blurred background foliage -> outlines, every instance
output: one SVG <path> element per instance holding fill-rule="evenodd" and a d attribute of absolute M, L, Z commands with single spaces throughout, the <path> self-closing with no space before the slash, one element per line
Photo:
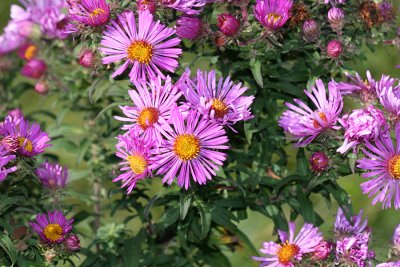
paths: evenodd
<path fill-rule="evenodd" d="M 399 212 L 393 209 L 385 210 L 381 210 L 381 205 L 371 206 L 370 201 L 366 196 L 362 194 L 359 184 L 364 180 L 358 176 L 347 176 L 339 179 L 339 182 L 350 195 L 352 200 L 355 212 L 363 208 L 369 221 L 369 225 L 374 230 L 372 248 L 376 250 L 378 256 L 386 252 L 390 245 L 390 240 L 395 226 L 400 223 L 400 219 Z M 400 71 L 394 67 L 400 64 L 400 59 L 399 50 L 395 48 L 386 46 L 378 46 L 372 51 L 366 46 L 360 48 L 367 59 L 348 66 L 363 75 L 368 69 L 376 79 L 383 74 L 390 75 L 394 77 L 399 77 Z M 239 224 L 239 228 L 248 236 L 256 248 L 261 247 L 262 242 L 275 237 L 273 237 L 273 222 L 261 214 L 249 211 L 249 219 L 243 221 Z M 57 99 L 42 96 L 34 92 L 32 84 L 32 90 L 28 91 L 21 97 L 22 109 L 25 114 L 29 114 L 34 112 L 39 109 L 47 108 L 52 109 L 54 113 L 61 112 L 58 108 L 58 103 Z M 320 197 L 315 196 L 313 199 L 316 210 L 326 222 L 320 227 L 327 238 L 331 237 L 330 232 L 335 219 L 337 207 L 335 202 L 331 209 L 327 209 L 326 204 Z M 59 150 L 56 143 L 49 151 L 60 156 L 60 163 L 76 170 L 75 176 L 79 174 L 79 170 L 85 170 L 84 164 L 77 165 L 74 154 L 66 150 Z M 18 0 L 0 0 L 0 32 L 9 19 L 9 9 L 11 4 L 18 3 Z M 81 115 L 71 111 L 67 111 L 63 120 L 63 124 L 69 124 L 79 128 L 82 124 Z M 249 259 L 245 259 L 239 255 L 231 255 L 227 252 L 228 256 L 233 264 L 233 266 L 247 266 L 258 265 Z M 76 183 L 72 182 L 70 185 L 76 193 L 73 195 L 74 199 L 79 199 L 79 194 L 83 194 L 90 188 L 84 185 L 80 182 Z M 105 222 L 113 222 L 118 225 L 122 216 L 102 217 Z M 288 146 L 288 152 L 292 155 L 289 161 L 292 160 L 293 166 L 296 159 L 296 151 Z M 77 230 L 84 234 L 85 230 L 85 225 L 80 225 Z M 137 232 L 136 226 L 133 222 L 130 229 L 133 233 Z M 84 201 L 76 203 L 74 202 L 85 210 L 85 205 Z M 156 192 L 161 188 L 161 184 L 157 185 L 153 192 Z M 400 0 L 397 0 L 395 5 L 399 6 Z M 85 247 L 85 240 L 83 239 L 83 247 Z M 297 223 L 302 224 L 301 219 Z"/>

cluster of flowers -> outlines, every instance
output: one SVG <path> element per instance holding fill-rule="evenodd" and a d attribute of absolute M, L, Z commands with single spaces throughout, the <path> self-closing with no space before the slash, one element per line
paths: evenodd
<path fill-rule="evenodd" d="M 391 130 L 395 131 L 396 143 L 400 143 L 400 127 L 398 120 L 400 113 L 400 97 L 398 93 L 400 87 L 398 79 L 383 75 L 380 80 L 374 80 L 369 72 L 365 81 L 358 75 L 348 75 L 349 82 L 339 82 L 331 81 L 328 86 L 328 97 L 322 80 L 316 80 L 316 88 L 312 88 L 310 92 L 305 89 L 305 93 L 316 107 L 309 106 L 301 100 L 295 99 L 296 104 L 286 103 L 289 109 L 282 114 L 278 124 L 291 136 L 289 138 L 296 141 L 296 147 L 305 147 L 318 137 L 322 140 L 327 137 L 334 137 L 338 130 L 342 130 L 344 142 L 336 151 L 344 155 L 352 149 L 357 155 L 360 146 L 366 158 L 358 159 L 358 168 L 367 172 L 362 175 L 369 180 L 361 185 L 362 191 L 370 197 L 375 196 L 372 203 L 383 202 L 383 208 L 390 208 L 393 202 L 396 209 L 400 208 L 400 149 L 398 144 L 395 148 L 391 138 Z M 343 95 L 357 96 L 365 106 L 340 117 L 343 107 Z M 321 151 L 312 156 L 310 161 L 315 171 L 321 172 L 327 169 L 329 160 Z M 378 101 L 384 110 L 377 108 L 376 101 Z"/>
<path fill-rule="evenodd" d="M 32 124 L 24 118 L 21 110 L 16 109 L 9 112 L 4 121 L 0 123 L 0 182 L 3 182 L 10 173 L 17 171 L 17 159 L 32 158 L 44 152 L 45 148 L 50 146 L 50 139 L 47 133 L 41 130 L 39 125 L 34 123 Z M 41 214 L 37 215 L 36 223 L 31 223 L 33 230 L 39 234 L 43 245 L 54 244 L 62 244 L 61 250 L 56 250 L 71 253 L 79 249 L 79 238 L 74 234 L 70 234 L 73 220 L 67 220 L 64 216 L 61 211 L 49 211 L 47 215 Z M 55 163 L 50 163 L 46 161 L 35 170 L 35 174 L 44 188 L 48 189 L 51 193 L 55 194 L 65 187 L 68 177 L 68 169 Z"/>
<path fill-rule="evenodd" d="M 344 266 L 354 266 L 363 267 L 372 266 L 372 262 L 375 258 L 375 252 L 369 248 L 371 234 L 371 230 L 367 225 L 367 220 L 362 218 L 363 212 L 353 216 L 348 221 L 340 208 L 337 215 L 334 227 L 334 236 L 333 240 L 325 240 L 319 229 L 311 224 L 306 223 L 295 237 L 295 222 L 289 222 L 289 233 L 284 231 L 278 230 L 279 238 L 282 243 L 268 242 L 263 243 L 263 248 L 259 251 L 266 256 L 262 257 L 253 257 L 254 260 L 261 262 L 260 266 L 265 267 L 310 266 L 318 266 L 333 262 L 337 265 Z M 393 239 L 393 247 L 391 253 L 391 260 L 399 260 L 400 238 L 400 224 L 394 232 Z M 393 261 L 379 264 L 376 267 L 393 267 L 400 266 L 400 261 Z"/>

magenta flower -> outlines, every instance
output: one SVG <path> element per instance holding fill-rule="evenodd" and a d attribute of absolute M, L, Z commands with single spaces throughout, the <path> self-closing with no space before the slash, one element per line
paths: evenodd
<path fill-rule="evenodd" d="M 383 75 L 380 81 L 378 81 L 375 83 L 377 95 L 380 102 L 389 114 L 389 118 L 387 119 L 393 120 L 397 120 L 400 116 L 400 84 L 398 79 L 395 79 L 385 75 Z"/>
<path fill-rule="evenodd" d="M 152 176 L 150 165 L 154 163 L 151 154 L 152 148 L 155 143 L 146 139 L 147 138 L 140 137 L 138 131 L 131 130 L 126 134 L 122 136 L 117 136 L 118 142 L 116 146 L 117 151 L 116 155 L 123 160 L 123 161 L 118 164 L 121 165 L 120 171 L 123 172 L 119 176 L 113 179 L 113 182 L 122 181 L 122 188 L 127 187 L 127 193 L 130 194 L 133 189 L 136 185 L 137 181 L 142 180 L 148 177 Z"/>
<path fill-rule="evenodd" d="M 343 45 L 341 41 L 337 40 L 332 40 L 328 42 L 326 49 L 327 54 L 330 58 L 335 59 L 339 58 L 343 51 Z"/>
<path fill-rule="evenodd" d="M 29 223 L 33 229 L 40 237 L 42 241 L 48 244 L 57 244 L 62 243 L 65 239 L 66 235 L 71 232 L 72 228 L 73 219 L 67 220 L 61 211 L 51 211 L 46 214 L 38 214 L 36 217 L 36 221 Z"/>
<path fill-rule="evenodd" d="M 196 17 L 182 16 L 177 20 L 176 31 L 177 36 L 183 39 L 195 40 L 196 39 L 203 35 L 203 30 L 204 32 L 203 25 L 201 19 Z"/>
<path fill-rule="evenodd" d="M 55 190 L 62 189 L 65 187 L 68 177 L 68 169 L 65 167 L 63 167 L 58 164 L 54 163 L 50 163 L 47 161 L 40 165 L 38 169 L 36 169 L 35 173 L 36 175 L 39 179 L 42 185 L 47 188 L 54 191 Z"/>
<path fill-rule="evenodd" d="M 363 215 L 363 210 L 360 210 L 359 214 L 358 215 L 354 215 L 351 217 L 351 221 L 348 221 L 343 212 L 339 207 L 337 214 L 336 219 L 334 226 L 334 231 L 336 236 L 340 239 L 341 236 L 348 235 L 354 235 L 366 231 L 368 222 L 366 218 L 364 221 L 362 217 Z"/>
<path fill-rule="evenodd" d="M 15 166 L 12 167 L 8 166 L 10 162 L 16 158 L 16 156 L 14 155 L 10 155 L 8 150 L 1 145 L 0 146 L 0 182 L 4 181 L 8 175 L 8 174 L 17 170 L 17 167 Z"/>
<path fill-rule="evenodd" d="M 203 8 L 207 2 L 206 0 L 161 0 L 161 4 L 165 6 L 176 10 L 186 14 L 189 15 L 197 15 L 201 13 L 203 9 Z"/>
<path fill-rule="evenodd" d="M 314 20 L 310 20 L 312 19 L 305 21 L 302 27 L 302 30 L 304 35 L 304 39 L 308 42 L 315 42 L 320 36 L 320 27 L 318 23 Z"/>
<path fill-rule="evenodd" d="M 254 15 L 257 20 L 265 27 L 269 30 L 274 31 L 280 29 L 284 25 L 291 15 L 290 11 L 293 5 L 293 0 L 258 0 L 254 8 Z"/>
<path fill-rule="evenodd" d="M 333 243 L 322 240 L 315 248 L 315 252 L 314 250 L 312 258 L 320 261 L 324 260 L 328 257 L 331 252 L 333 247 Z"/>
<path fill-rule="evenodd" d="M 357 264 L 356 266 L 363 267 L 371 266 L 371 261 L 375 256 L 374 251 L 370 250 L 368 246 L 369 241 L 370 237 L 370 231 L 365 231 L 367 232 L 359 233 L 353 236 L 349 236 L 337 241 L 336 246 L 336 257 L 337 261 L 341 263 L 345 266 L 351 266 Z"/>
<path fill-rule="evenodd" d="M 153 15 L 156 10 L 157 6 L 155 0 L 138 0 L 137 5 L 139 11 L 149 11 Z"/>
<path fill-rule="evenodd" d="M 336 130 L 340 128 L 335 125 L 343 107 L 343 100 L 340 92 L 331 86 L 328 86 L 329 98 L 327 98 L 325 87 L 322 81 L 318 79 L 316 82 L 316 87 L 312 87 L 312 92 L 304 91 L 308 98 L 313 102 L 317 109 L 314 110 L 307 106 L 303 101 L 296 99 L 293 101 L 298 105 L 296 106 L 286 102 L 286 106 L 290 108 L 283 113 L 279 120 L 279 126 L 283 128 L 285 132 L 291 135 L 290 139 L 297 141 L 296 147 L 302 147 L 307 145 L 313 141 L 318 136 L 329 129 L 333 129 Z"/>
<path fill-rule="evenodd" d="M 312 170 L 319 173 L 325 171 L 329 166 L 329 159 L 325 153 L 321 152 L 316 152 L 312 154 L 309 160 L 310 164 Z"/>
<path fill-rule="evenodd" d="M 377 263 L 376 267 L 399 267 L 400 265 L 400 261 L 395 261 L 397 262 L 389 262 L 378 264 Z"/>
<path fill-rule="evenodd" d="M 337 149 L 337 152 L 344 154 L 350 149 L 366 141 L 374 141 L 380 136 L 381 132 L 387 132 L 388 126 L 384 113 L 382 111 L 375 108 L 371 105 L 364 109 L 358 109 L 354 110 L 350 115 L 346 114 L 339 121 L 342 125 L 345 130 L 344 136 L 345 138 L 343 145 Z"/>
<path fill-rule="evenodd" d="M 323 239 L 322 234 L 319 229 L 311 224 L 304 224 L 296 238 L 294 235 L 295 233 L 295 222 L 289 222 L 289 233 L 279 230 L 278 231 L 281 244 L 278 244 L 274 242 L 263 242 L 263 248 L 259 251 L 266 255 L 263 257 L 253 257 L 254 260 L 261 262 L 259 267 L 294 267 L 294 261 L 301 261 L 303 254 L 315 252 L 316 247 L 318 246 Z"/>
<path fill-rule="evenodd" d="M 174 38 L 166 40 L 174 34 L 175 30 L 167 27 L 153 20 L 153 15 L 147 11 L 139 12 L 139 19 L 137 24 L 133 12 L 125 12 L 120 15 L 117 20 L 112 20 L 111 24 L 104 33 L 99 50 L 105 55 L 102 60 L 103 64 L 108 64 L 122 60 L 126 61 L 112 75 L 113 78 L 121 74 L 127 69 L 129 65 L 133 65 L 129 75 L 132 82 L 147 81 L 147 77 L 151 79 L 158 76 L 164 79 L 165 77 L 160 68 L 168 71 L 173 72 L 178 65 L 177 59 L 182 52 L 180 48 L 175 48 L 180 42 L 180 38 Z"/>
<path fill-rule="evenodd" d="M 395 132 L 397 146 L 395 147 L 390 136 L 390 132 L 384 132 L 372 144 L 368 141 L 365 142 L 365 148 L 363 151 L 366 157 L 357 161 L 358 163 L 357 167 L 367 172 L 361 176 L 370 180 L 361 184 L 361 188 L 364 194 L 368 194 L 368 197 L 373 197 L 372 204 L 374 205 L 378 202 L 382 202 L 382 208 L 390 208 L 393 200 L 395 209 L 400 209 L 400 127 L 399 123 L 396 127 Z"/>
<path fill-rule="evenodd" d="M 165 81 L 164 85 L 162 85 L 161 80 L 153 80 L 147 84 L 136 84 L 136 90 L 129 90 L 129 94 L 135 106 L 122 106 L 120 107 L 126 118 L 118 116 L 114 117 L 118 120 L 131 123 L 132 124 L 127 124 L 121 129 L 128 130 L 133 129 L 143 134 L 143 137 L 159 144 L 163 141 L 161 133 L 162 129 L 166 127 L 170 119 L 171 113 L 176 106 L 176 101 L 180 98 L 181 94 L 176 87 L 172 85 L 170 77 L 168 76 Z"/>
<path fill-rule="evenodd" d="M 93 51 L 88 49 L 82 49 L 79 54 L 77 60 L 78 63 L 85 68 L 91 68 L 95 65 L 96 61 L 96 57 Z"/>
<path fill-rule="evenodd" d="M 393 246 L 396 250 L 400 251 L 400 223 L 395 229 L 394 233 L 393 234 Z"/>
<path fill-rule="evenodd" d="M 330 85 L 335 87 L 340 91 L 342 95 L 355 95 L 359 94 L 360 97 L 363 102 L 366 103 L 370 102 L 376 98 L 376 81 L 372 78 L 371 74 L 368 70 L 364 81 L 361 76 L 357 73 L 353 75 L 346 73 L 346 75 L 350 81 L 348 82 L 340 82 L 330 81 Z"/>
<path fill-rule="evenodd" d="M 42 60 L 34 58 L 25 63 L 25 64 L 21 70 L 21 74 L 26 77 L 36 79 L 38 79 L 43 76 L 47 69 L 47 67 L 46 63 Z"/>
<path fill-rule="evenodd" d="M 215 123 L 202 118 L 200 114 L 193 111 L 185 118 L 176 108 L 171 117 L 171 124 L 173 128 L 168 127 L 162 132 L 166 140 L 159 150 L 154 159 L 154 163 L 150 168 L 157 170 L 157 175 L 164 175 L 163 183 L 171 184 L 176 176 L 178 185 L 182 188 L 188 189 L 191 183 L 191 179 L 198 184 L 203 185 L 207 183 L 207 180 L 212 180 L 212 176 L 216 176 L 216 172 L 226 159 L 226 154 L 218 151 L 230 148 L 227 144 L 228 140 L 225 130 L 220 126 Z"/>
<path fill-rule="evenodd" d="M 63 241 L 64 246 L 68 251 L 72 252 L 80 250 L 81 246 L 80 244 L 80 240 L 78 236 L 76 234 L 72 234 L 65 238 L 64 243 Z"/>
<path fill-rule="evenodd" d="M 247 91 L 247 87 L 242 87 L 241 83 L 235 84 L 231 81 L 229 76 L 225 79 L 221 77 L 217 80 L 215 71 L 205 72 L 198 70 L 196 78 L 193 80 L 190 79 L 190 71 L 188 68 L 178 82 L 177 85 L 183 93 L 187 101 L 192 105 L 193 109 L 199 112 L 208 119 L 217 121 L 221 125 L 233 125 L 239 121 L 253 119 L 253 115 L 251 114 L 250 107 L 254 99 L 254 96 L 242 96 Z"/>
<path fill-rule="evenodd" d="M 228 36 L 232 36 L 236 35 L 240 28 L 240 24 L 239 20 L 232 15 L 227 13 L 223 14 L 220 14 L 217 18 L 218 23 L 217 25 L 218 27 L 224 35 Z"/>
<path fill-rule="evenodd" d="M 83 0 L 78 2 L 72 1 L 67 1 L 69 5 L 69 9 L 68 11 L 70 19 L 79 23 L 90 26 L 95 27 L 101 26 L 107 23 L 110 15 L 110 9 L 108 5 L 105 0 Z"/>
<path fill-rule="evenodd" d="M 17 122 L 9 117 L 7 117 L 5 121 L 0 125 L 0 137 L 2 136 L 5 138 L 9 137 L 15 140 L 18 140 L 19 146 L 17 153 L 24 156 L 32 157 L 44 152 L 45 148 L 50 146 L 49 141 L 51 141 L 46 132 L 41 131 L 39 124 L 30 124 L 28 120 L 22 119 Z"/>
<path fill-rule="evenodd" d="M 332 30 L 336 32 L 340 32 L 342 29 L 344 25 L 344 21 L 345 15 L 344 11 L 340 8 L 336 7 L 332 7 L 328 12 L 328 20 L 330 23 Z"/>

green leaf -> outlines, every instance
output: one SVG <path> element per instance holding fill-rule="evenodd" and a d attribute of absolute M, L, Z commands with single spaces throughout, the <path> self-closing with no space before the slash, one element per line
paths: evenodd
<path fill-rule="evenodd" d="M 297 163 L 297 171 L 299 175 L 304 176 L 308 175 L 310 172 L 308 161 L 307 159 L 303 148 L 300 148 L 297 153 L 296 157 Z"/>
<path fill-rule="evenodd" d="M 161 231 L 167 228 L 175 223 L 179 220 L 180 209 L 181 208 L 177 205 L 168 209 L 162 216 L 157 223 L 156 228 L 160 231 Z"/>
<path fill-rule="evenodd" d="M 261 62 L 258 60 L 252 60 L 251 64 L 251 70 L 254 78 L 257 84 L 262 88 L 264 87 L 263 78 L 261 72 Z"/>
<path fill-rule="evenodd" d="M 6 252 L 10 259 L 12 264 L 11 267 L 16 263 L 17 259 L 17 251 L 9 236 L 5 235 L 1 235 L 3 236 L 0 236 L 0 245 L 5 252 Z"/>
<path fill-rule="evenodd" d="M 195 199 L 194 204 L 195 207 L 199 210 L 201 223 L 201 232 L 200 239 L 202 239 L 206 238 L 210 230 L 211 222 L 212 214 L 211 216 L 211 211 L 209 207 L 205 202 L 199 199 Z"/>
<path fill-rule="evenodd" d="M 190 192 L 189 194 L 185 192 L 181 192 L 180 197 L 180 216 L 181 220 L 184 220 L 188 212 L 191 205 L 192 199 L 192 195 Z"/>
<path fill-rule="evenodd" d="M 127 267 L 139 267 L 140 265 L 140 260 L 141 244 L 145 237 L 145 234 L 143 229 L 141 229 L 139 233 L 135 236 L 128 239 L 124 242 L 123 251 L 124 266 Z"/>

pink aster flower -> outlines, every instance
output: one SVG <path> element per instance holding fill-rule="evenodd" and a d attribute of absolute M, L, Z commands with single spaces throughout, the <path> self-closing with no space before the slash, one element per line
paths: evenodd
<path fill-rule="evenodd" d="M 137 131 L 131 130 L 126 134 L 122 136 L 117 136 L 118 142 L 116 146 L 117 151 L 116 155 L 123 160 L 123 161 L 118 164 L 121 165 L 120 171 L 123 172 L 119 176 L 113 179 L 113 182 L 122 181 L 122 188 L 127 187 L 127 193 L 130 194 L 133 189 L 136 185 L 137 181 L 142 180 L 148 177 L 152 176 L 150 165 L 154 163 L 151 157 L 151 153 L 154 142 L 148 140 L 148 139 L 141 137 Z"/>
<path fill-rule="evenodd" d="M 368 221 L 367 219 L 363 220 L 363 210 L 360 210 L 359 214 L 351 216 L 350 221 L 346 218 L 341 208 L 339 208 L 337 214 L 334 226 L 334 231 L 337 238 L 338 239 L 339 239 L 343 236 L 348 235 L 353 235 L 364 232 L 368 229 L 367 227 Z"/>
<path fill-rule="evenodd" d="M 42 164 L 35 171 L 36 176 L 38 177 L 43 186 L 51 190 L 55 190 L 62 189 L 65 187 L 68 177 L 68 169 L 65 167 L 63 167 L 58 164 L 54 163 L 50 163 L 47 161 Z"/>
<path fill-rule="evenodd" d="M 381 132 L 387 131 L 388 127 L 384 113 L 382 111 L 375 108 L 371 105 L 364 109 L 358 109 L 354 110 L 350 115 L 346 114 L 339 121 L 345 130 L 344 136 L 345 138 L 343 145 L 337 149 L 337 152 L 344 154 L 350 149 L 366 141 L 371 141 L 375 140 L 380 136 Z"/>
<path fill-rule="evenodd" d="M 241 83 L 235 84 L 232 82 L 229 76 L 225 79 L 221 77 L 217 80 L 215 71 L 205 72 L 198 70 L 196 78 L 192 81 L 190 78 L 190 71 L 188 68 L 178 82 L 177 85 L 183 93 L 187 101 L 192 105 L 193 109 L 199 112 L 208 119 L 214 120 L 221 125 L 233 125 L 239 121 L 253 119 L 253 115 L 251 114 L 250 107 L 254 99 L 254 96 L 246 96 L 242 95 L 248 90 Z"/>
<path fill-rule="evenodd" d="M 296 238 L 295 235 L 295 222 L 289 222 L 289 233 L 279 230 L 278 231 L 280 239 L 282 243 L 278 244 L 274 242 L 263 242 L 263 248 L 259 251 L 266 255 L 263 257 L 253 257 L 254 260 L 261 262 L 259 267 L 294 267 L 294 261 L 301 261 L 304 254 L 309 253 L 313 253 L 323 239 L 322 234 L 319 229 L 311 224 L 304 224 Z"/>
<path fill-rule="evenodd" d="M 11 138 L 18 141 L 18 148 L 17 153 L 23 156 L 31 157 L 43 153 L 45 148 L 50 146 L 49 141 L 51 141 L 46 132 L 41 131 L 39 124 L 30 124 L 28 120 L 22 119 L 17 122 L 9 117 L 7 117 L 5 121 L 0 125 L 0 137 L 7 138 Z"/>
<path fill-rule="evenodd" d="M 165 6 L 176 10 L 189 15 L 197 15 L 201 13 L 204 7 L 207 2 L 206 0 L 161 0 L 161 4 Z"/>
<path fill-rule="evenodd" d="M 368 194 L 368 197 L 373 197 L 372 204 L 374 205 L 378 202 L 382 202 L 382 208 L 391 208 L 392 202 L 393 200 L 395 209 L 400 209 L 400 125 L 397 124 L 395 132 L 397 146 L 395 147 L 390 136 L 389 132 L 382 133 L 380 137 L 376 139 L 373 143 L 366 141 L 363 151 L 366 157 L 357 161 L 358 163 L 357 167 L 365 171 L 367 171 L 361 176 L 370 180 L 361 184 L 361 188 L 364 194 Z"/>
<path fill-rule="evenodd" d="M 293 5 L 293 0 L 258 0 L 254 8 L 254 15 L 257 20 L 265 27 L 269 30 L 274 31 L 280 29 L 284 25 L 291 15 L 290 11 Z"/>
<path fill-rule="evenodd" d="M 336 130 L 340 128 L 335 125 L 343 107 L 343 100 L 339 91 L 335 88 L 331 86 L 328 86 L 329 97 L 327 98 L 325 87 L 322 81 L 318 79 L 316 82 L 316 87 L 312 87 L 312 92 L 304 91 L 308 98 L 313 102 L 317 109 L 313 109 L 309 107 L 302 101 L 298 99 L 293 100 L 298 106 L 286 102 L 286 106 L 290 108 L 283 113 L 279 120 L 279 126 L 283 128 L 285 132 L 292 136 L 289 138 L 297 141 L 296 147 L 302 147 L 307 145 L 313 141 L 317 136 L 329 129 L 334 129 Z"/>
<path fill-rule="evenodd" d="M 390 76 L 383 75 L 380 81 L 376 81 L 376 91 L 380 102 L 384 108 L 388 111 L 389 115 L 389 120 L 396 120 L 400 118 L 400 83 L 398 79 L 391 78 Z"/>
<path fill-rule="evenodd" d="M 188 189 L 191 183 L 191 179 L 198 184 L 203 185 L 207 183 L 207 180 L 212 180 L 212 176 L 216 175 L 215 171 L 222 165 L 226 158 L 226 154 L 216 150 L 222 150 L 230 148 L 227 144 L 228 140 L 225 130 L 217 124 L 205 119 L 197 112 L 192 112 L 185 118 L 176 108 L 171 117 L 171 122 L 172 128 L 168 127 L 162 132 L 166 140 L 164 144 L 160 147 L 158 154 L 154 159 L 154 164 L 150 167 L 157 170 L 157 175 L 164 175 L 163 183 L 171 184 L 176 176 L 178 185 L 182 188 Z"/>
<path fill-rule="evenodd" d="M 10 167 L 12 166 L 7 166 L 10 162 L 16 158 L 16 156 L 14 155 L 10 155 L 8 150 L 2 146 L 0 144 L 0 182 L 4 181 L 9 173 L 13 172 L 17 170 L 17 168 L 16 166 Z"/>
<path fill-rule="evenodd" d="M 29 223 L 33 229 L 40 237 L 43 242 L 47 244 L 58 244 L 63 242 L 67 234 L 71 232 L 72 228 L 73 219 L 68 220 L 61 211 L 51 211 L 46 214 L 38 214 L 36 217 L 36 221 Z"/>
<path fill-rule="evenodd" d="M 95 27 L 101 26 L 107 23 L 110 15 L 110 9 L 108 5 L 105 0 L 83 0 L 78 2 L 72 1 L 67 1 L 69 8 L 68 12 L 71 20 L 86 25 L 90 26 Z"/>
<path fill-rule="evenodd" d="M 147 77 L 151 79 L 158 76 L 164 79 L 165 77 L 160 68 L 173 73 L 178 64 L 177 59 L 182 52 L 180 48 L 175 48 L 180 42 L 180 38 L 168 38 L 175 34 L 175 30 L 167 27 L 153 20 L 153 15 L 147 11 L 139 12 L 139 19 L 137 24 L 133 12 L 125 12 L 118 17 L 118 20 L 112 20 L 110 25 L 104 33 L 99 50 L 105 55 L 102 60 L 103 64 L 108 64 L 122 60 L 126 61 L 112 74 L 112 78 L 121 74 L 131 65 L 133 65 L 129 75 L 132 82 L 142 81 L 146 81 Z"/>
<path fill-rule="evenodd" d="M 182 16 L 177 20 L 176 31 L 177 36 L 184 39 L 194 40 L 198 38 L 203 35 L 204 31 L 203 26 L 201 19 L 196 17 Z"/>
<path fill-rule="evenodd" d="M 171 115 L 172 110 L 176 107 L 176 102 L 181 95 L 177 88 L 172 84 L 170 76 L 167 78 L 163 86 L 160 79 L 151 81 L 147 84 L 136 84 L 136 90 L 129 90 L 129 94 L 135 106 L 122 106 L 120 107 L 126 118 L 117 116 L 115 118 L 121 121 L 129 122 L 130 124 L 124 125 L 122 129 L 127 130 L 133 129 L 139 131 L 145 138 L 160 144 L 162 143 L 162 139 L 161 130 L 167 125 Z"/>

